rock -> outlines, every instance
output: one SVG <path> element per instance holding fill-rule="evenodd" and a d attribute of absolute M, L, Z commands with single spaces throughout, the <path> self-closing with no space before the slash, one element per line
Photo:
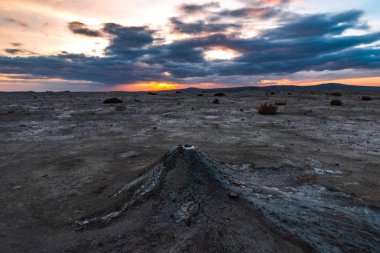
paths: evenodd
<path fill-rule="evenodd" d="M 105 99 L 103 103 L 106 104 L 120 103 L 124 103 L 123 102 L 121 99 L 115 97 L 111 98 Z"/>
<path fill-rule="evenodd" d="M 330 105 L 335 106 L 342 106 L 343 104 L 341 100 L 337 99 L 333 99 L 330 101 Z"/>
<path fill-rule="evenodd" d="M 362 95 L 361 100 L 366 101 L 370 101 L 373 99 L 369 96 L 363 96 Z"/>
<path fill-rule="evenodd" d="M 122 105 L 118 105 L 115 107 L 115 111 L 125 111 L 126 110 L 126 106 Z"/>
<path fill-rule="evenodd" d="M 139 156 L 140 154 L 139 152 L 133 151 L 130 151 L 120 154 L 120 158 L 135 158 Z"/>
<path fill-rule="evenodd" d="M 219 104 L 220 103 L 219 99 L 215 99 L 211 102 L 214 104 Z"/>
<path fill-rule="evenodd" d="M 229 192 L 228 195 L 230 198 L 235 199 L 239 197 L 239 194 L 238 194 L 234 192 Z"/>

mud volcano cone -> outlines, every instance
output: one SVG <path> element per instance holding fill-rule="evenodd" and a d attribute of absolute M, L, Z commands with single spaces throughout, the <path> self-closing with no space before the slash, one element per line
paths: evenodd
<path fill-rule="evenodd" d="M 84 233 L 88 233 L 94 230 L 105 229 L 122 226 L 124 238 L 117 241 L 123 244 L 123 250 L 134 252 L 255 252 L 298 252 L 302 244 L 290 242 L 268 228 L 259 219 L 255 218 L 259 213 L 251 204 L 240 198 L 239 188 L 231 185 L 221 169 L 227 166 L 211 158 L 199 149 L 189 145 L 180 145 L 167 152 L 157 163 L 153 165 L 148 173 L 123 186 L 110 197 L 117 199 L 122 196 L 126 201 L 107 210 L 102 211 L 81 219 L 77 223 Z M 105 252 L 113 251 L 117 244 L 112 238 L 102 239 Z M 126 247 L 121 241 L 122 239 L 128 242 Z M 92 250 L 96 249 L 90 246 L 85 250 Z M 255 245 L 259 239 L 261 245 Z"/>
<path fill-rule="evenodd" d="M 221 192 L 234 190 L 238 191 L 238 189 L 231 186 L 219 168 L 224 165 L 212 159 L 198 149 L 190 145 L 180 145 L 167 152 L 152 168 L 148 173 L 125 185 L 110 197 L 116 197 L 126 193 L 128 201 L 119 207 L 109 212 L 104 211 L 82 219 L 76 223 L 80 226 L 89 226 L 99 224 L 106 224 L 123 215 L 127 210 L 135 205 L 146 202 L 149 198 L 154 197 L 162 199 L 165 207 L 162 212 L 173 212 L 170 216 L 174 218 L 176 223 L 181 223 L 190 224 L 196 217 L 200 213 L 202 205 L 206 198 L 216 192 Z"/>
<path fill-rule="evenodd" d="M 126 184 L 109 197 L 115 200 L 115 205 L 78 220 L 77 224 L 82 231 L 97 229 L 123 229 L 122 235 L 117 239 L 105 237 L 101 239 L 105 245 L 103 253 L 122 249 L 128 252 L 348 252 L 378 252 L 380 245 L 380 213 L 377 207 L 372 207 L 348 194 L 327 189 L 314 181 L 313 172 L 292 166 L 284 166 L 277 168 L 256 168 L 252 170 L 242 170 L 214 160 L 199 149 L 189 145 L 180 145 L 171 149 L 157 162 L 151 166 L 146 174 Z M 89 246 L 86 250 L 98 250 Z M 122 245 L 115 246 L 115 240 Z"/>

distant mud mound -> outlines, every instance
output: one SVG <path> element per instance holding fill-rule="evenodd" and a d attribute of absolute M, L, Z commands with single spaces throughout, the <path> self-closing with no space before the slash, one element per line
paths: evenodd
<path fill-rule="evenodd" d="M 301 252 L 305 251 L 326 252 L 377 252 L 380 247 L 380 213 L 377 208 L 368 206 L 345 193 L 331 191 L 314 183 L 315 172 L 289 166 L 277 168 L 250 168 L 246 166 L 231 166 L 212 159 L 199 149 L 189 145 L 180 145 L 170 150 L 144 175 L 128 183 L 109 197 L 115 199 L 116 204 L 108 209 L 78 220 L 77 224 L 81 230 L 85 230 L 108 226 L 112 221 L 128 221 L 129 232 L 124 235 L 127 244 L 120 239 L 109 239 L 103 244 L 105 252 L 120 249 L 133 251 L 194 252 Z M 87 246 L 86 250 L 95 249 Z"/>

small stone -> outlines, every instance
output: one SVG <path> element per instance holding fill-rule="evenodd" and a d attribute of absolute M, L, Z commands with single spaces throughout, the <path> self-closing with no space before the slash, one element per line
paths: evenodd
<path fill-rule="evenodd" d="M 105 99 L 103 103 L 106 104 L 120 103 L 124 103 L 123 102 L 121 99 L 114 97 L 115 98 L 111 98 Z"/>
<path fill-rule="evenodd" d="M 220 103 L 219 99 L 215 99 L 211 102 L 214 104 L 219 104 Z"/>
<path fill-rule="evenodd" d="M 239 194 L 238 194 L 234 192 L 229 192 L 228 195 L 230 198 L 235 199 L 239 197 Z"/>
<path fill-rule="evenodd" d="M 118 105 L 115 107 L 115 111 L 125 111 L 126 110 L 126 106 L 122 105 Z"/>

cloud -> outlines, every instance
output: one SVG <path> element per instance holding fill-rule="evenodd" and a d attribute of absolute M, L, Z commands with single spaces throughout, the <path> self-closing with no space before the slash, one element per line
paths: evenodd
<path fill-rule="evenodd" d="M 18 24 L 18 25 L 23 27 L 27 27 L 29 26 L 27 22 L 17 19 L 11 18 L 4 18 L 4 20 L 10 22 Z"/>
<path fill-rule="evenodd" d="M 271 7 L 258 7 L 256 8 L 243 8 L 231 10 L 224 10 L 217 13 L 217 15 L 221 16 L 222 17 L 233 17 L 237 18 L 246 17 L 256 18 L 265 19 L 273 17 L 278 15 L 282 12 L 280 9 L 276 9 Z"/>
<path fill-rule="evenodd" d="M 7 48 L 3 50 L 5 51 L 4 52 L 8 53 L 6 54 L 17 55 L 34 55 L 35 53 L 28 50 L 23 49 L 19 48 Z"/>
<path fill-rule="evenodd" d="M 16 54 L 22 52 L 22 50 L 20 49 L 10 48 L 6 48 L 8 49 L 4 49 L 5 52 L 9 54 Z"/>
<path fill-rule="evenodd" d="M 90 37 L 102 37 L 102 33 L 100 31 L 89 29 L 84 23 L 77 21 L 72 21 L 74 22 L 70 22 L 68 25 L 69 30 L 76 34 L 78 34 Z"/>
<path fill-rule="evenodd" d="M 17 47 L 21 47 L 24 45 L 21 43 L 17 42 L 14 42 L 10 43 L 12 46 Z"/>
<path fill-rule="evenodd" d="M 240 28 L 241 26 L 242 25 L 231 23 L 207 23 L 203 21 L 198 21 L 190 23 L 186 23 L 181 21 L 179 18 L 173 17 L 169 19 L 172 25 L 173 31 L 178 33 L 191 34 L 209 33 L 218 32 L 223 32 L 230 28 Z"/>
<path fill-rule="evenodd" d="M 247 4 L 256 5 L 268 5 L 272 6 L 279 5 L 283 5 L 288 4 L 292 2 L 293 2 L 298 0 L 241 0 L 241 2 L 243 2 Z"/>
<path fill-rule="evenodd" d="M 71 54 L 67 52 L 56 55 L 44 56 L 14 57 L 0 56 L 0 73 L 7 74 L 30 75 L 37 78 L 58 78 L 66 80 L 80 80 L 113 85 L 153 81 L 174 82 L 178 83 L 193 81 L 203 82 L 229 80 L 248 80 L 252 77 L 291 75 L 295 73 L 310 71 L 336 71 L 349 69 L 368 71 L 380 69 L 380 49 L 373 44 L 380 41 L 380 32 L 370 32 L 363 30 L 367 34 L 357 35 L 348 35 L 344 33 L 351 29 L 362 29 L 366 28 L 360 20 L 362 12 L 354 10 L 334 14 L 330 13 L 296 16 L 291 19 L 285 18 L 281 20 L 282 24 L 275 28 L 265 30 L 254 37 L 240 37 L 236 34 L 228 34 L 223 23 L 186 23 L 178 19 L 170 19 L 180 24 L 181 28 L 175 28 L 183 33 L 192 34 L 206 32 L 200 36 L 195 36 L 169 42 L 158 39 L 156 35 L 159 31 L 154 30 L 144 26 L 124 26 L 114 23 L 105 23 L 101 29 L 97 30 L 104 37 L 109 39 L 109 44 L 105 50 L 105 56 L 101 57 L 88 56 L 81 54 Z M 240 54 L 236 58 L 223 60 L 207 60 L 205 56 L 207 51 L 214 48 L 223 48 L 235 50 Z M 7 50 L 17 56 L 20 49 L 12 48 Z M 190 29 L 187 25 L 196 25 Z M 171 75 L 162 75 L 166 72 Z M 86 27 L 80 24 L 80 28 Z"/>
<path fill-rule="evenodd" d="M 306 37 L 328 35 L 339 35 L 348 29 L 368 29 L 367 25 L 359 22 L 359 18 L 363 16 L 363 12 L 358 10 L 353 10 L 345 12 L 336 14 L 319 14 L 303 16 L 300 17 L 294 21 L 290 20 L 289 22 L 282 26 L 277 29 L 267 31 L 263 35 L 271 39 L 297 38 L 302 37 Z"/>
<path fill-rule="evenodd" d="M 141 56 L 145 53 L 144 47 L 150 46 L 154 42 L 153 34 L 156 32 L 146 27 L 125 27 L 118 24 L 112 23 L 108 23 L 104 24 L 103 31 L 111 36 L 110 44 L 106 48 L 106 54 L 114 56 L 121 57 L 127 60 L 135 59 Z"/>
<path fill-rule="evenodd" d="M 213 8 L 219 8 L 220 6 L 221 5 L 217 2 L 208 2 L 210 3 L 200 4 L 182 4 L 179 8 L 183 13 L 188 14 L 192 14 L 196 13 L 203 12 L 208 9 Z"/>

